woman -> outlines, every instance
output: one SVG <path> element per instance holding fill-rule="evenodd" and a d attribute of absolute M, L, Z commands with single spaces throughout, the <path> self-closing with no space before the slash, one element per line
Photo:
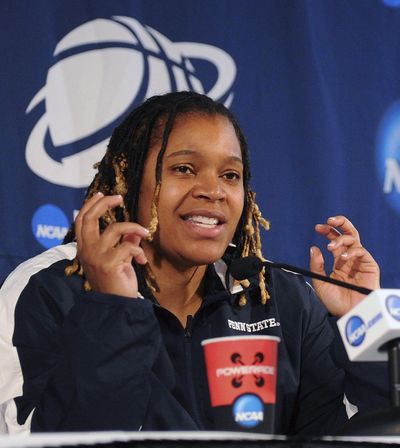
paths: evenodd
<path fill-rule="evenodd" d="M 286 434 L 322 434 L 336 432 L 347 418 L 343 403 L 343 374 L 332 361 L 330 351 L 333 336 L 326 320 L 326 312 L 302 277 L 282 271 L 267 272 L 238 285 L 229 277 L 229 265 L 232 259 L 251 254 L 262 258 L 259 227 L 268 225 L 262 217 L 249 186 L 250 174 L 246 141 L 234 117 L 224 106 L 196 93 L 180 92 L 151 98 L 131 113 L 115 131 L 73 228 L 67 236 L 65 245 L 52 249 L 20 266 L 3 285 L 1 303 L 3 316 L 15 325 L 3 330 L 1 358 L 7 362 L 0 394 L 4 427 L 9 431 L 105 430 L 177 430 L 214 428 L 210 407 L 201 341 L 213 337 L 247 333 L 280 336 L 275 432 Z M 335 260 L 333 276 L 371 288 L 379 287 L 379 269 L 369 253 L 362 247 L 356 230 L 346 218 L 338 216 L 315 229 L 327 238 Z M 359 294 L 316 282 L 316 290 L 332 314 L 341 315 L 362 298 Z M 312 248 L 311 269 L 323 273 L 323 258 L 318 248 Z"/>

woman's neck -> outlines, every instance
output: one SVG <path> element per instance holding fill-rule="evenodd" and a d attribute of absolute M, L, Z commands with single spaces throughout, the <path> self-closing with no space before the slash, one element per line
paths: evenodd
<path fill-rule="evenodd" d="M 153 294 L 161 306 L 167 309 L 175 315 L 179 320 L 184 328 L 185 327 L 188 315 L 194 315 L 200 307 L 204 294 L 204 278 L 207 267 L 206 265 L 200 266 L 177 268 L 176 263 L 172 264 L 166 259 L 154 261 L 148 257 L 150 266 L 157 283 L 158 291 Z"/>

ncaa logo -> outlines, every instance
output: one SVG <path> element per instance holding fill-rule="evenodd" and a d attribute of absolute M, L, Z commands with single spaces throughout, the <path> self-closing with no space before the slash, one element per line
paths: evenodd
<path fill-rule="evenodd" d="M 346 324 L 345 331 L 346 336 L 347 340 L 351 345 L 356 347 L 360 345 L 364 341 L 367 329 L 367 328 L 363 320 L 358 316 L 352 316 Z"/>
<path fill-rule="evenodd" d="M 54 51 L 55 63 L 49 68 L 45 84 L 32 98 L 26 110 L 27 115 L 40 104 L 44 104 L 45 111 L 33 127 L 26 145 L 26 162 L 34 173 L 47 181 L 59 185 L 78 188 L 88 187 L 95 173 L 92 166 L 103 157 L 112 130 L 128 110 L 148 97 L 169 91 L 190 90 L 206 94 L 229 107 L 233 100 L 232 86 L 236 76 L 236 65 L 231 56 L 223 50 L 211 45 L 192 42 L 173 42 L 156 30 L 140 23 L 132 17 L 115 16 L 110 19 L 95 19 L 75 28 L 59 41 Z M 208 66 L 208 79 L 200 78 L 196 64 L 199 60 L 204 73 L 204 65 Z"/>
<path fill-rule="evenodd" d="M 399 8 L 400 6 L 400 0 L 382 0 L 383 4 L 389 7 L 395 8 Z"/>
<path fill-rule="evenodd" d="M 261 399 L 257 395 L 251 394 L 243 394 L 236 399 L 233 405 L 232 412 L 233 410 L 233 417 L 236 423 L 240 426 L 247 428 L 251 428 L 256 426 L 261 423 L 264 419 L 264 405 Z"/>
<path fill-rule="evenodd" d="M 391 295 L 386 298 L 386 307 L 389 313 L 395 320 L 400 321 L 400 297 L 395 295 Z"/>
<path fill-rule="evenodd" d="M 393 104 L 387 111 L 383 117 L 378 130 L 377 143 L 377 161 L 378 173 L 385 197 L 392 208 L 400 215 L 400 101 Z"/>
<path fill-rule="evenodd" d="M 48 248 L 61 244 L 69 228 L 69 223 L 67 217 L 61 209 L 51 204 L 45 204 L 38 208 L 34 214 L 31 222 L 32 232 L 36 239 L 43 247 Z"/>

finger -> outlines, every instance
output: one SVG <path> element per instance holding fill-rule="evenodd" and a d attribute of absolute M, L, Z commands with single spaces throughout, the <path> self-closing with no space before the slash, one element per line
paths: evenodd
<path fill-rule="evenodd" d="M 340 229 L 340 232 L 347 235 L 351 235 L 359 240 L 360 239 L 359 234 L 357 230 L 350 220 L 344 216 L 340 215 L 338 216 L 328 218 L 327 223 L 332 226 L 338 229 Z"/>
<path fill-rule="evenodd" d="M 75 234 L 77 241 L 78 249 L 80 245 L 82 238 L 81 239 L 82 220 L 83 216 L 86 212 L 92 206 L 104 196 L 101 192 L 97 192 L 97 193 L 87 200 L 83 205 L 75 219 L 75 225 L 74 223 L 75 230 Z"/>
<path fill-rule="evenodd" d="M 348 260 L 356 258 L 367 257 L 371 259 L 371 262 L 373 259 L 369 252 L 364 248 L 360 246 L 361 247 L 349 248 L 339 256 L 344 260 Z"/>
<path fill-rule="evenodd" d="M 98 240 L 100 236 L 100 231 L 99 220 L 106 212 L 108 210 L 116 207 L 122 203 L 122 195 L 114 195 L 112 196 L 105 196 L 101 198 L 90 206 L 82 215 L 82 219 L 81 236 L 82 242 L 89 244 L 89 245 Z"/>
<path fill-rule="evenodd" d="M 365 248 L 361 247 L 357 247 L 353 248 L 349 248 L 339 255 L 335 262 L 335 269 L 340 270 L 345 266 L 348 266 L 350 270 L 349 270 L 347 275 L 352 278 L 359 274 L 361 265 L 363 266 L 363 271 L 366 272 L 370 271 L 371 272 L 375 271 L 375 263 L 371 255 Z"/>
<path fill-rule="evenodd" d="M 327 224 L 317 224 L 315 227 L 315 231 L 321 235 L 326 237 L 327 239 L 332 240 L 336 239 L 337 238 L 342 235 L 338 230 L 331 226 Z"/>
<path fill-rule="evenodd" d="M 122 241 L 127 241 L 137 245 L 139 245 L 141 240 L 144 237 L 141 237 L 137 235 L 134 233 L 126 233 L 123 237 Z M 145 230 L 147 230 L 146 228 Z M 148 237 L 148 234 L 147 235 Z"/>
<path fill-rule="evenodd" d="M 82 226 L 82 218 L 86 211 L 94 204 L 98 201 L 104 196 L 103 193 L 97 192 L 97 193 L 87 200 L 84 203 L 76 216 L 75 221 L 75 234 L 77 238 L 77 240 L 79 236 L 80 238 Z"/>
<path fill-rule="evenodd" d="M 113 247 L 117 244 L 121 242 L 126 240 L 134 244 L 139 245 L 142 238 L 146 238 L 150 232 L 147 229 L 136 223 L 128 222 L 123 222 L 121 223 L 114 223 L 109 225 L 105 230 L 101 236 L 101 245 L 106 248 Z"/>
<path fill-rule="evenodd" d="M 336 240 L 331 240 L 329 244 L 327 246 L 328 250 L 336 254 L 338 250 L 341 249 L 342 251 L 347 249 L 348 247 L 355 246 L 361 247 L 358 239 L 352 236 L 348 235 L 342 235 L 335 239 Z"/>
<path fill-rule="evenodd" d="M 122 262 L 127 262 L 131 263 L 133 258 L 138 264 L 146 264 L 148 261 L 146 256 L 143 250 L 140 246 L 133 244 L 127 241 L 125 241 L 116 247 L 112 254 L 109 258 L 107 263 L 111 266 L 115 266 L 115 264 Z"/>
<path fill-rule="evenodd" d="M 77 216 L 85 214 L 93 205 L 94 204 L 99 200 L 104 197 L 104 194 L 100 192 L 97 192 L 89 198 L 86 199 L 81 208 Z"/>

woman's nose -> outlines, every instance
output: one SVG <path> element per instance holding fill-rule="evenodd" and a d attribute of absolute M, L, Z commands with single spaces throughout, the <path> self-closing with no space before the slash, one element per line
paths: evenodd
<path fill-rule="evenodd" d="M 216 175 L 202 175 L 196 177 L 196 183 L 193 188 L 193 196 L 197 198 L 202 198 L 209 201 L 219 201 L 224 200 L 226 196 L 226 192 L 222 183 L 222 179 Z"/>

